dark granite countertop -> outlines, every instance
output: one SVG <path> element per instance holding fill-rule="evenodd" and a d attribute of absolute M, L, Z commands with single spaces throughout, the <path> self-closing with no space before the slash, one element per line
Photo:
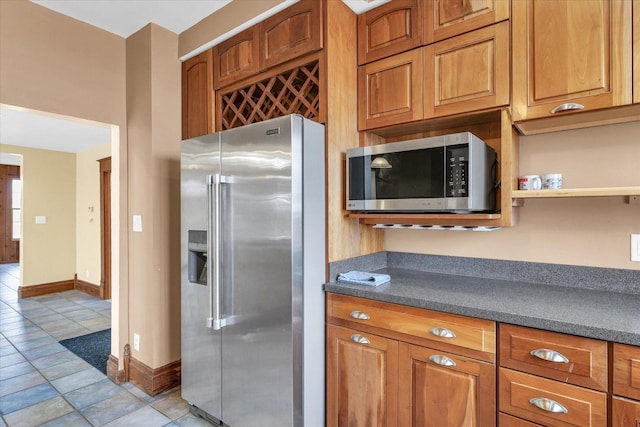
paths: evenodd
<path fill-rule="evenodd" d="M 325 291 L 473 317 L 587 337 L 640 346 L 640 294 L 616 292 L 504 280 L 420 271 L 397 268 L 381 268 L 373 272 L 390 274 L 392 281 L 377 288 L 359 285 L 352 285 L 333 282 L 325 284 Z"/>

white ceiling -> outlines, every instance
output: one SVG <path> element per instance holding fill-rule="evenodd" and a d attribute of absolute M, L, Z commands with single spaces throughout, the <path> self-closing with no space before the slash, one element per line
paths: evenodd
<path fill-rule="evenodd" d="M 77 153 L 111 141 L 111 130 L 110 126 L 58 116 L 0 105 L 0 143 L 25 147 Z"/>
<path fill-rule="evenodd" d="M 232 0 L 29 0 L 34 3 L 126 38 L 151 22 L 179 34 L 232 1 Z M 59 116 L 0 106 L 0 143 L 59 151 L 79 152 L 110 141 L 111 133 L 110 128 Z M 341 0 L 357 14 L 378 6 L 391 0 Z M 235 33 L 231 32 L 215 40 L 217 44 Z M 249 8 L 251 3 L 260 0 L 233 0 L 246 2 Z M 282 8 L 275 8 L 268 12 L 274 14 Z M 285 6 L 299 0 L 287 0 Z M 260 15 L 260 20 L 268 17 Z"/>

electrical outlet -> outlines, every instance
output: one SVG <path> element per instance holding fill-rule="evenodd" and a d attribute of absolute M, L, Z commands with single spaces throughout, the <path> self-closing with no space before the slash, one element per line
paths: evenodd
<path fill-rule="evenodd" d="M 640 262 L 640 234 L 631 234 L 631 261 Z"/>
<path fill-rule="evenodd" d="M 140 351 L 140 337 L 138 334 L 134 333 L 133 336 L 134 340 L 133 345 L 135 351 Z"/>
<path fill-rule="evenodd" d="M 90 277 L 90 274 L 89 269 L 86 269 L 85 272 L 85 277 L 88 278 Z"/>

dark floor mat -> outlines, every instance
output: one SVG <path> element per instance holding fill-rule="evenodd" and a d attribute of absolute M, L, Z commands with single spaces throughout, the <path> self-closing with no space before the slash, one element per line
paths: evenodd
<path fill-rule="evenodd" d="M 105 330 L 64 340 L 60 341 L 61 344 L 81 358 L 106 375 L 107 362 L 110 353 L 111 339 L 111 329 Z"/>

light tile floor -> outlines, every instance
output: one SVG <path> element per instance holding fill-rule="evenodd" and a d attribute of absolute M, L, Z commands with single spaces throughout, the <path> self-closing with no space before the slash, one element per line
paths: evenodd
<path fill-rule="evenodd" d="M 152 397 L 129 383 L 117 385 L 96 369 L 57 342 L 61 340 L 109 328 L 111 304 L 78 291 L 68 291 L 44 296 L 21 299 L 17 296 L 19 281 L 19 264 L 0 264 L 0 427 L 58 426 L 70 427 L 79 426 L 212 426 L 209 423 L 191 414 L 185 401 L 180 398 L 180 387 Z"/>

